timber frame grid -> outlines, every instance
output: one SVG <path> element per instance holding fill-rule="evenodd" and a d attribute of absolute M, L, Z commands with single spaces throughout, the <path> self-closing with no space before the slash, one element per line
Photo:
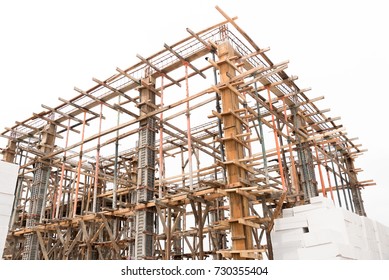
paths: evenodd
<path fill-rule="evenodd" d="M 198 32 L 187 29 L 190 36 L 172 45 L 165 44 L 162 50 L 146 58 L 137 54 L 138 63 L 126 69 L 116 69 L 116 74 L 102 81 L 93 77 L 96 86 L 86 91 L 75 88 L 78 95 L 70 100 L 60 98 L 61 104 L 55 107 L 43 105 L 43 111 L 5 130 L 0 136 L 8 138 L 8 146 L 2 149 L 3 160 L 20 166 L 8 236 L 3 258 L 8 259 L 80 260 L 101 259 L 273 259 L 270 233 L 283 208 L 309 203 L 309 198 L 319 195 L 330 196 L 334 203 L 360 215 L 366 215 L 360 189 L 374 184 L 371 180 L 359 182 L 353 160 L 364 152 L 347 134 L 336 118 L 327 117 L 315 104 L 324 97 L 308 98 L 306 94 L 310 89 L 300 89 L 295 82 L 298 77 L 286 75 L 288 61 L 274 64 L 267 55 L 269 48 L 260 48 L 223 10 L 216 8 L 226 20 Z"/>

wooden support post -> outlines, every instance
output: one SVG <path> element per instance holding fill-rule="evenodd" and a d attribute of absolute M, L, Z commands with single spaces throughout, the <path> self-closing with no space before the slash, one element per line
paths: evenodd
<path fill-rule="evenodd" d="M 313 162 L 313 158 L 311 149 L 308 142 L 304 140 L 308 139 L 296 134 L 297 138 L 297 147 L 298 163 L 301 181 L 301 187 L 304 192 L 304 200 L 308 201 L 310 197 L 318 196 L 317 184 Z M 299 115 L 296 106 L 291 108 L 295 130 L 305 126 L 306 124 L 305 120 Z"/>
<path fill-rule="evenodd" d="M 15 160 L 16 150 L 17 142 L 14 140 L 9 139 L 7 147 L 3 150 L 3 159 L 6 163 L 7 162 L 13 163 Z"/>
<path fill-rule="evenodd" d="M 355 172 L 354 161 L 352 158 L 346 156 L 345 161 L 347 170 L 349 175 L 350 185 L 353 203 L 355 208 L 355 212 L 359 215 L 362 216 L 366 216 L 366 213 L 364 207 L 360 189 L 358 185 L 357 173 Z"/>
<path fill-rule="evenodd" d="M 230 87 L 225 87 L 220 89 L 222 105 L 222 122 L 224 126 L 224 138 L 236 138 L 236 135 L 241 135 L 243 132 L 242 122 L 233 114 L 228 113 L 239 109 L 239 98 Z M 234 55 L 234 49 L 227 40 L 218 45 L 218 54 L 219 60 L 218 64 L 220 72 L 220 77 L 221 83 L 228 83 L 230 79 L 236 75 L 235 70 L 227 60 Z M 232 250 L 244 250 L 253 249 L 253 240 L 250 226 L 237 223 L 231 223 L 231 228 Z M 237 192 L 229 192 L 230 213 L 231 219 L 237 219 L 249 216 L 249 212 L 248 199 Z M 225 141 L 226 158 L 227 162 L 235 161 L 244 158 L 244 146 L 238 141 Z M 232 164 L 227 164 L 227 183 L 230 185 L 239 184 L 242 179 L 247 179 L 246 170 L 238 165 Z M 232 253 L 232 259 L 247 259 L 238 253 Z"/>

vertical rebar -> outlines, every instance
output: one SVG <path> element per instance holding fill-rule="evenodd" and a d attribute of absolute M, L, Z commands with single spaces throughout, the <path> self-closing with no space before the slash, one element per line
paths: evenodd
<path fill-rule="evenodd" d="M 297 153 L 299 160 L 299 165 L 302 169 L 303 177 L 301 181 L 303 189 L 304 195 L 304 200 L 306 200 L 313 196 L 312 193 L 311 186 L 309 183 L 310 178 L 308 169 L 307 168 L 308 163 L 307 162 L 305 154 L 304 148 L 306 149 L 310 147 L 303 147 L 303 146 L 300 135 L 296 134 L 297 142 Z M 297 119 L 297 109 L 298 108 L 294 107 L 291 110 L 293 115 L 294 125 L 296 131 L 300 126 L 299 122 Z"/>
<path fill-rule="evenodd" d="M 290 171 L 291 179 L 291 183 L 292 187 L 294 187 L 296 193 L 299 194 L 300 190 L 298 182 L 298 178 L 297 178 L 295 161 L 294 159 L 292 146 L 290 136 L 290 132 L 288 124 L 288 119 L 287 115 L 285 97 L 282 98 L 283 106 L 283 111 L 285 122 L 286 127 L 288 148 L 290 157 L 291 167 L 291 173 Z M 298 194 L 297 199 L 298 202 L 300 200 L 300 196 Z"/>
<path fill-rule="evenodd" d="M 336 190 L 338 199 L 339 206 L 342 207 L 342 205 L 340 195 L 338 181 L 336 175 L 334 164 L 332 156 L 330 157 L 332 170 L 335 183 Z M 331 147 L 329 143 L 328 142 L 328 147 L 330 153 L 331 151 Z"/>
<path fill-rule="evenodd" d="M 163 125 L 162 120 L 163 122 L 163 112 L 160 113 L 160 118 L 159 137 L 159 199 L 161 199 L 163 194 L 162 192 L 163 184 L 164 163 L 163 154 Z M 164 75 L 162 75 L 161 78 L 161 85 L 160 96 L 161 94 L 160 101 L 160 107 L 161 109 L 164 105 L 163 95 L 164 87 Z"/>
<path fill-rule="evenodd" d="M 321 162 L 319 158 L 318 149 L 316 145 L 316 143 L 314 147 L 315 149 L 316 157 L 318 169 L 319 171 L 319 175 L 321 183 L 322 191 L 324 197 L 327 197 L 327 195 L 324 181 L 321 167 Z"/>
<path fill-rule="evenodd" d="M 112 209 L 116 209 L 117 199 L 117 187 L 118 167 L 118 158 L 119 138 L 119 130 L 116 131 L 115 151 L 115 155 L 114 172 L 114 179 L 113 192 Z M 117 126 L 119 126 L 120 122 L 120 112 L 118 109 L 117 118 Z M 118 104 L 120 104 L 121 100 L 121 95 L 119 95 L 118 98 Z"/>
<path fill-rule="evenodd" d="M 322 144 L 322 148 L 323 152 L 325 166 L 326 172 L 328 183 L 329 188 L 332 201 L 335 202 L 334 199 L 333 191 L 330 177 L 328 164 L 327 163 L 327 156 L 324 146 L 324 144 Z"/>
<path fill-rule="evenodd" d="M 186 107 L 187 127 L 188 151 L 189 177 L 189 188 L 191 192 L 193 189 L 193 179 L 192 152 L 192 145 L 191 134 L 190 113 L 190 108 L 189 99 L 186 103 Z M 184 62 L 185 69 L 185 73 L 186 93 L 186 98 L 189 98 L 189 93 L 188 72 L 188 63 Z"/>
<path fill-rule="evenodd" d="M 262 155 L 263 159 L 264 169 L 265 175 L 266 185 L 269 185 L 269 177 L 268 170 L 267 157 L 265 143 L 264 138 L 264 134 L 262 124 L 262 118 L 259 105 L 259 102 L 256 100 L 257 113 L 258 117 L 258 123 L 260 134 L 260 139 L 259 139 L 261 146 Z M 258 100 L 259 98 L 260 98 L 259 95 L 257 87 L 257 83 L 255 81 L 254 85 L 255 95 Z"/>
<path fill-rule="evenodd" d="M 69 140 L 70 123 L 70 119 L 69 117 L 68 121 L 66 137 L 65 144 L 65 149 L 63 158 L 62 162 L 61 173 L 60 181 L 58 190 L 57 205 L 56 204 L 55 218 L 58 219 L 59 217 L 59 210 L 61 202 L 61 198 L 63 185 L 64 175 L 66 158 L 68 142 Z"/>
<path fill-rule="evenodd" d="M 218 135 L 221 140 L 223 137 L 223 132 L 221 119 L 217 118 L 218 130 Z M 216 101 L 216 111 L 220 114 L 221 112 L 220 97 L 218 93 L 215 93 Z M 221 161 L 224 162 L 225 160 L 225 155 L 224 146 L 221 142 L 220 145 Z M 214 84 L 217 85 L 218 83 L 217 75 L 217 71 L 215 67 L 213 68 L 214 80 Z M 224 167 L 222 173 L 223 177 L 223 181 L 226 182 L 226 170 Z M 212 58 L 214 62 L 216 59 L 215 53 L 213 50 L 212 54 Z M 217 178 L 218 177 L 214 178 L 217 179 Z"/>
<path fill-rule="evenodd" d="M 351 188 L 349 178 L 347 172 L 344 172 L 344 179 L 346 183 L 347 192 L 350 205 L 351 211 L 355 213 L 355 212 L 352 199 Z M 342 166 L 347 170 L 346 166 L 345 168 L 345 163 L 346 162 L 342 161 Z"/>
<path fill-rule="evenodd" d="M 93 212 L 95 213 L 97 209 L 97 192 L 99 176 L 100 160 L 100 138 L 102 123 L 102 115 L 103 105 L 101 102 L 100 106 L 99 125 L 99 135 L 97 141 L 96 159 L 95 170 L 94 186 L 93 190 L 93 194 L 92 211 Z"/>
<path fill-rule="evenodd" d="M 273 112 L 273 107 L 269 89 L 267 86 L 268 99 L 269 101 L 270 111 L 272 119 L 273 130 L 276 147 L 278 162 L 280 173 L 280 174 L 282 185 L 283 190 L 286 191 L 286 188 L 284 174 L 283 170 L 281 157 L 280 152 L 280 148 L 278 140 L 278 134 L 275 122 L 275 117 Z"/>
<path fill-rule="evenodd" d="M 291 188 L 289 179 L 288 175 L 289 171 L 287 164 L 287 162 L 284 148 L 281 148 L 280 151 L 282 158 L 282 165 L 284 174 L 286 189 L 289 191 L 287 192 L 291 192 Z M 281 134 L 278 134 L 278 136 L 280 147 L 283 147 L 283 138 Z M 277 128 L 281 133 L 282 129 L 280 122 L 280 119 L 277 119 Z"/>
<path fill-rule="evenodd" d="M 345 187 L 345 183 L 343 177 L 341 173 L 341 169 L 339 165 L 340 164 L 337 164 L 339 175 L 341 183 L 342 193 L 343 191 L 343 196 L 345 204 L 347 210 L 349 210 L 349 208 L 346 195 Z"/>
<path fill-rule="evenodd" d="M 84 115 L 82 129 L 82 136 L 80 148 L 78 165 L 77 169 L 77 173 L 76 186 L 74 198 L 73 213 L 72 212 L 74 218 L 75 217 L 77 208 L 78 196 L 80 182 L 81 172 L 82 161 L 83 153 L 83 148 L 85 132 L 86 118 L 86 111 L 84 111 Z"/>

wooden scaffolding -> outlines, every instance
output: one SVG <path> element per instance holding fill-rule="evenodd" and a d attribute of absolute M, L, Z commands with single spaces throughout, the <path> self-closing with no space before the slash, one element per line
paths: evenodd
<path fill-rule="evenodd" d="M 88 90 L 75 89 L 77 95 L 69 101 L 59 97 L 61 103 L 55 107 L 43 105 L 43 111 L 5 130 L 0 136 L 8 138 L 8 146 L 2 149 L 3 160 L 18 164 L 20 168 L 4 258 L 9 259 L 79 260 L 102 259 L 272 259 L 271 230 L 282 209 L 308 203 L 310 197 L 321 195 L 331 197 L 336 204 L 360 215 L 365 215 L 360 189 L 374 184 L 371 180 L 359 182 L 353 160 L 364 152 L 337 122 L 339 118 L 328 117 L 315 103 L 324 97 L 307 98 L 308 89 L 300 89 L 295 82 L 298 77 L 286 75 L 287 62 L 273 63 L 267 55 L 269 48 L 261 48 L 237 25 L 236 20 L 217 8 L 225 20 L 197 33 L 187 28 L 189 36 L 174 44 L 165 44 L 162 50 L 146 58 L 137 54 L 139 62 L 125 69 L 116 68 L 116 73 L 105 80 L 93 79 L 96 85 Z"/>

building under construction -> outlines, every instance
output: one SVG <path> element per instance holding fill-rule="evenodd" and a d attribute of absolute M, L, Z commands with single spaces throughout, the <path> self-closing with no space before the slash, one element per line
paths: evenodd
<path fill-rule="evenodd" d="M 275 219 L 282 214 L 282 210 L 308 204 L 313 197 L 322 196 L 333 200 L 334 204 L 362 216 L 366 216 L 360 189 L 374 183 L 370 181 L 359 182 L 357 175 L 361 170 L 354 166 L 354 159 L 364 151 L 347 134 L 336 118 L 329 117 L 315 103 L 324 97 L 308 98 L 313 94 L 295 84 L 297 77 L 287 75 L 288 61 L 274 63 L 268 56 L 269 48 L 261 48 L 237 25 L 236 20 L 216 7 L 223 17 L 223 21 L 200 31 L 187 30 L 189 36 L 174 44 L 164 44 L 162 50 L 148 57 L 137 54 L 137 63 L 125 69 L 117 69 L 112 76 L 104 80 L 93 78 L 95 86 L 89 89 L 75 88 L 74 98 L 67 100 L 60 98 L 56 105 L 42 105 L 43 111 L 8 128 L 0 135 L 8 139 L 8 145 L 2 149 L 3 163 L 17 165 L 17 178 L 11 204 L 3 259 L 19 260 L 162 259 L 274 259 L 271 234 Z"/>

